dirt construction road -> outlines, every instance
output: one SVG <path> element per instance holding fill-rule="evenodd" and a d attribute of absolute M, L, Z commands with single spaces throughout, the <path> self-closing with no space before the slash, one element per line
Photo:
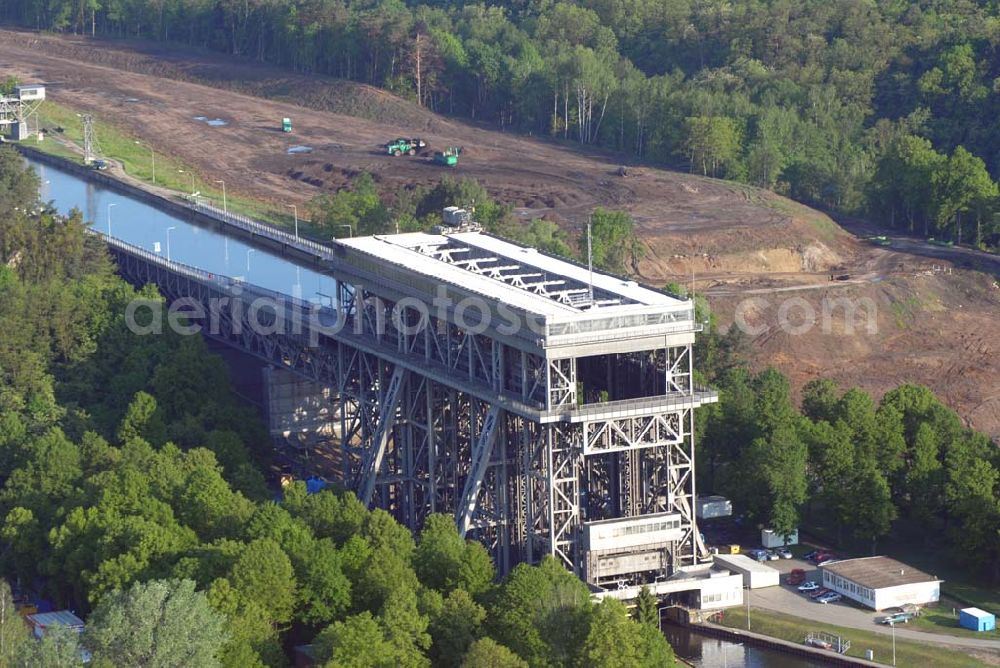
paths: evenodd
<path fill-rule="evenodd" d="M 877 395 L 905 381 L 928 385 L 974 427 L 1000 438 L 1000 286 L 995 275 L 966 269 L 969 257 L 942 257 L 902 243 L 892 250 L 866 246 L 822 213 L 759 189 L 646 166 L 632 168 L 626 178 L 616 175 L 621 157 L 565 144 L 506 134 L 439 116 L 379 90 L 349 82 L 297 74 L 215 54 L 182 53 L 157 45 L 90 41 L 85 39 L 0 30 L 0 73 L 12 72 L 25 81 L 46 83 L 52 100 L 95 114 L 199 171 L 205 180 L 224 178 L 230 191 L 275 203 L 303 205 L 318 194 L 337 190 L 360 172 L 370 172 L 385 193 L 438 181 L 446 175 L 478 178 L 495 197 L 514 206 L 523 217 L 544 216 L 560 223 L 574 236 L 595 205 L 627 210 L 635 217 L 643 254 L 637 272 L 649 283 L 688 282 L 693 273 L 724 328 L 741 319 L 751 327 L 751 358 L 757 368 L 773 364 L 790 375 L 794 389 L 817 376 L 831 377 L 845 387 L 859 387 Z M 397 136 L 423 137 L 433 147 L 464 146 L 460 165 L 451 171 L 419 157 L 385 156 L 379 145 Z M 784 327 L 782 316 L 810 313 L 816 314 L 815 327 Z M 844 298 L 860 314 L 871 312 L 874 329 L 864 320 L 851 324 Z M 279 120 L 291 116 L 296 131 L 282 134 Z M 295 144 L 312 147 L 312 153 L 287 154 Z M 212 127 L 197 118 L 224 120 L 225 126 Z M 849 275 L 849 280 L 830 282 L 830 274 Z"/>

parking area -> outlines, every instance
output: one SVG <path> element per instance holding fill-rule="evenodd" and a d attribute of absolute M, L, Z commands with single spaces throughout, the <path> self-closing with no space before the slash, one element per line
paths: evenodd
<path fill-rule="evenodd" d="M 808 596 L 797 591 L 796 587 L 787 584 L 788 575 L 793 569 L 800 568 L 806 572 L 806 579 L 821 583 L 822 579 L 820 571 L 815 565 L 802 559 L 795 558 L 765 562 L 781 572 L 779 586 L 751 590 L 750 595 L 750 606 L 807 619 L 812 619 L 822 623 L 886 634 L 891 634 L 892 630 L 888 626 L 876 623 L 876 619 L 887 614 L 864 608 L 848 599 L 826 604 L 818 603 Z M 981 649 L 1000 650 L 1000 641 L 954 636 L 915 630 L 901 624 L 894 627 L 897 638 L 954 646 L 970 647 Z"/>
<path fill-rule="evenodd" d="M 846 599 L 837 602 L 825 604 L 818 603 L 807 595 L 797 591 L 796 587 L 787 584 L 787 573 L 796 568 L 802 568 L 806 573 L 806 580 L 821 583 L 822 579 L 820 571 L 815 565 L 799 559 L 766 562 L 770 566 L 776 568 L 781 572 L 781 584 L 777 587 L 753 590 L 750 595 L 750 605 L 802 617 L 818 619 L 832 624 L 867 629 L 876 626 L 875 618 L 884 615 L 861 607 Z"/>

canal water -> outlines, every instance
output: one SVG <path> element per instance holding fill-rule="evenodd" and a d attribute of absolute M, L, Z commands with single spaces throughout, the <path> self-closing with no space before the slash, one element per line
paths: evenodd
<path fill-rule="evenodd" d="M 663 624 L 663 632 L 678 657 L 699 668 L 821 668 L 823 664 L 772 650 L 748 646 L 695 633 L 684 628 L 670 624 Z"/>
<path fill-rule="evenodd" d="M 93 227 L 121 240 L 178 262 L 214 273 L 241 279 L 265 288 L 311 301 L 324 301 L 334 292 L 333 279 L 298 265 L 276 254 L 167 213 L 112 190 L 102 187 L 55 167 L 27 159 L 42 179 L 41 200 L 52 203 L 58 211 L 65 214 L 76 207 Z M 699 668 L 819 668 L 821 664 L 775 652 L 699 635 L 681 627 L 664 624 L 664 633 L 678 655 Z"/>
<path fill-rule="evenodd" d="M 41 178 L 41 201 L 51 201 L 59 212 L 65 214 L 74 208 L 79 209 L 93 228 L 168 259 L 219 275 L 237 278 L 264 288 L 309 301 L 327 303 L 334 292 L 334 280 L 263 248 L 258 248 L 240 239 L 227 237 L 216 228 L 209 228 L 170 214 L 118 192 L 102 187 L 56 167 L 27 159 Z"/>

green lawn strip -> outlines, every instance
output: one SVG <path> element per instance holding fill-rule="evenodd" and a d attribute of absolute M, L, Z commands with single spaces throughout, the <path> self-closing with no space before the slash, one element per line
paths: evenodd
<path fill-rule="evenodd" d="M 922 609 L 920 616 L 909 621 L 908 626 L 912 628 L 930 633 L 995 640 L 1000 640 L 1000 629 L 986 632 L 978 632 L 959 626 L 957 607 L 953 616 L 951 606 L 941 605 L 937 607 L 930 607 Z"/>
<path fill-rule="evenodd" d="M 872 648 L 876 662 L 891 664 L 892 652 L 892 640 L 891 635 L 836 626 L 779 613 L 753 608 L 751 612 L 751 631 L 796 643 L 803 643 L 808 632 L 823 632 L 838 635 L 852 643 L 847 656 L 865 658 L 865 651 Z M 939 668 L 972 668 L 982 666 L 981 662 L 957 649 L 948 649 L 932 645 L 934 638 L 928 638 L 928 644 L 897 638 L 896 643 L 897 665 L 904 666 L 932 665 Z M 746 614 L 744 610 L 735 608 L 724 612 L 721 624 L 737 630 L 746 630 Z"/>
<path fill-rule="evenodd" d="M 121 163 L 125 172 L 140 181 L 153 184 L 153 157 L 149 145 L 112 124 L 95 117 L 95 133 L 103 156 Z M 32 139 L 22 142 L 47 153 L 79 161 L 80 154 L 62 143 L 68 141 L 79 146 L 83 145 L 83 121 L 74 109 L 47 100 L 39 111 L 41 126 L 50 131 L 42 143 Z M 194 190 L 219 208 L 223 206 L 222 184 L 204 178 L 189 166 L 166 154 L 155 151 L 155 185 L 184 194 L 192 192 L 192 173 Z M 290 230 L 294 229 L 294 213 L 290 207 L 279 208 L 272 204 L 226 192 L 226 204 L 229 210 Z M 308 221 L 300 218 L 299 232 L 316 237 L 321 236 Z M 300 207 L 299 216 L 305 215 L 304 207 Z M 61 128 L 63 132 L 55 132 L 55 128 Z"/>

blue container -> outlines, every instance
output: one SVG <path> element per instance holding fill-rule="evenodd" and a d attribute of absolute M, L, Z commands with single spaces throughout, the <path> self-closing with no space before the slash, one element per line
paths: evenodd
<path fill-rule="evenodd" d="M 996 629 L 996 620 L 995 615 L 977 608 L 968 608 L 960 610 L 959 621 L 960 626 L 978 632 L 990 631 Z"/>

